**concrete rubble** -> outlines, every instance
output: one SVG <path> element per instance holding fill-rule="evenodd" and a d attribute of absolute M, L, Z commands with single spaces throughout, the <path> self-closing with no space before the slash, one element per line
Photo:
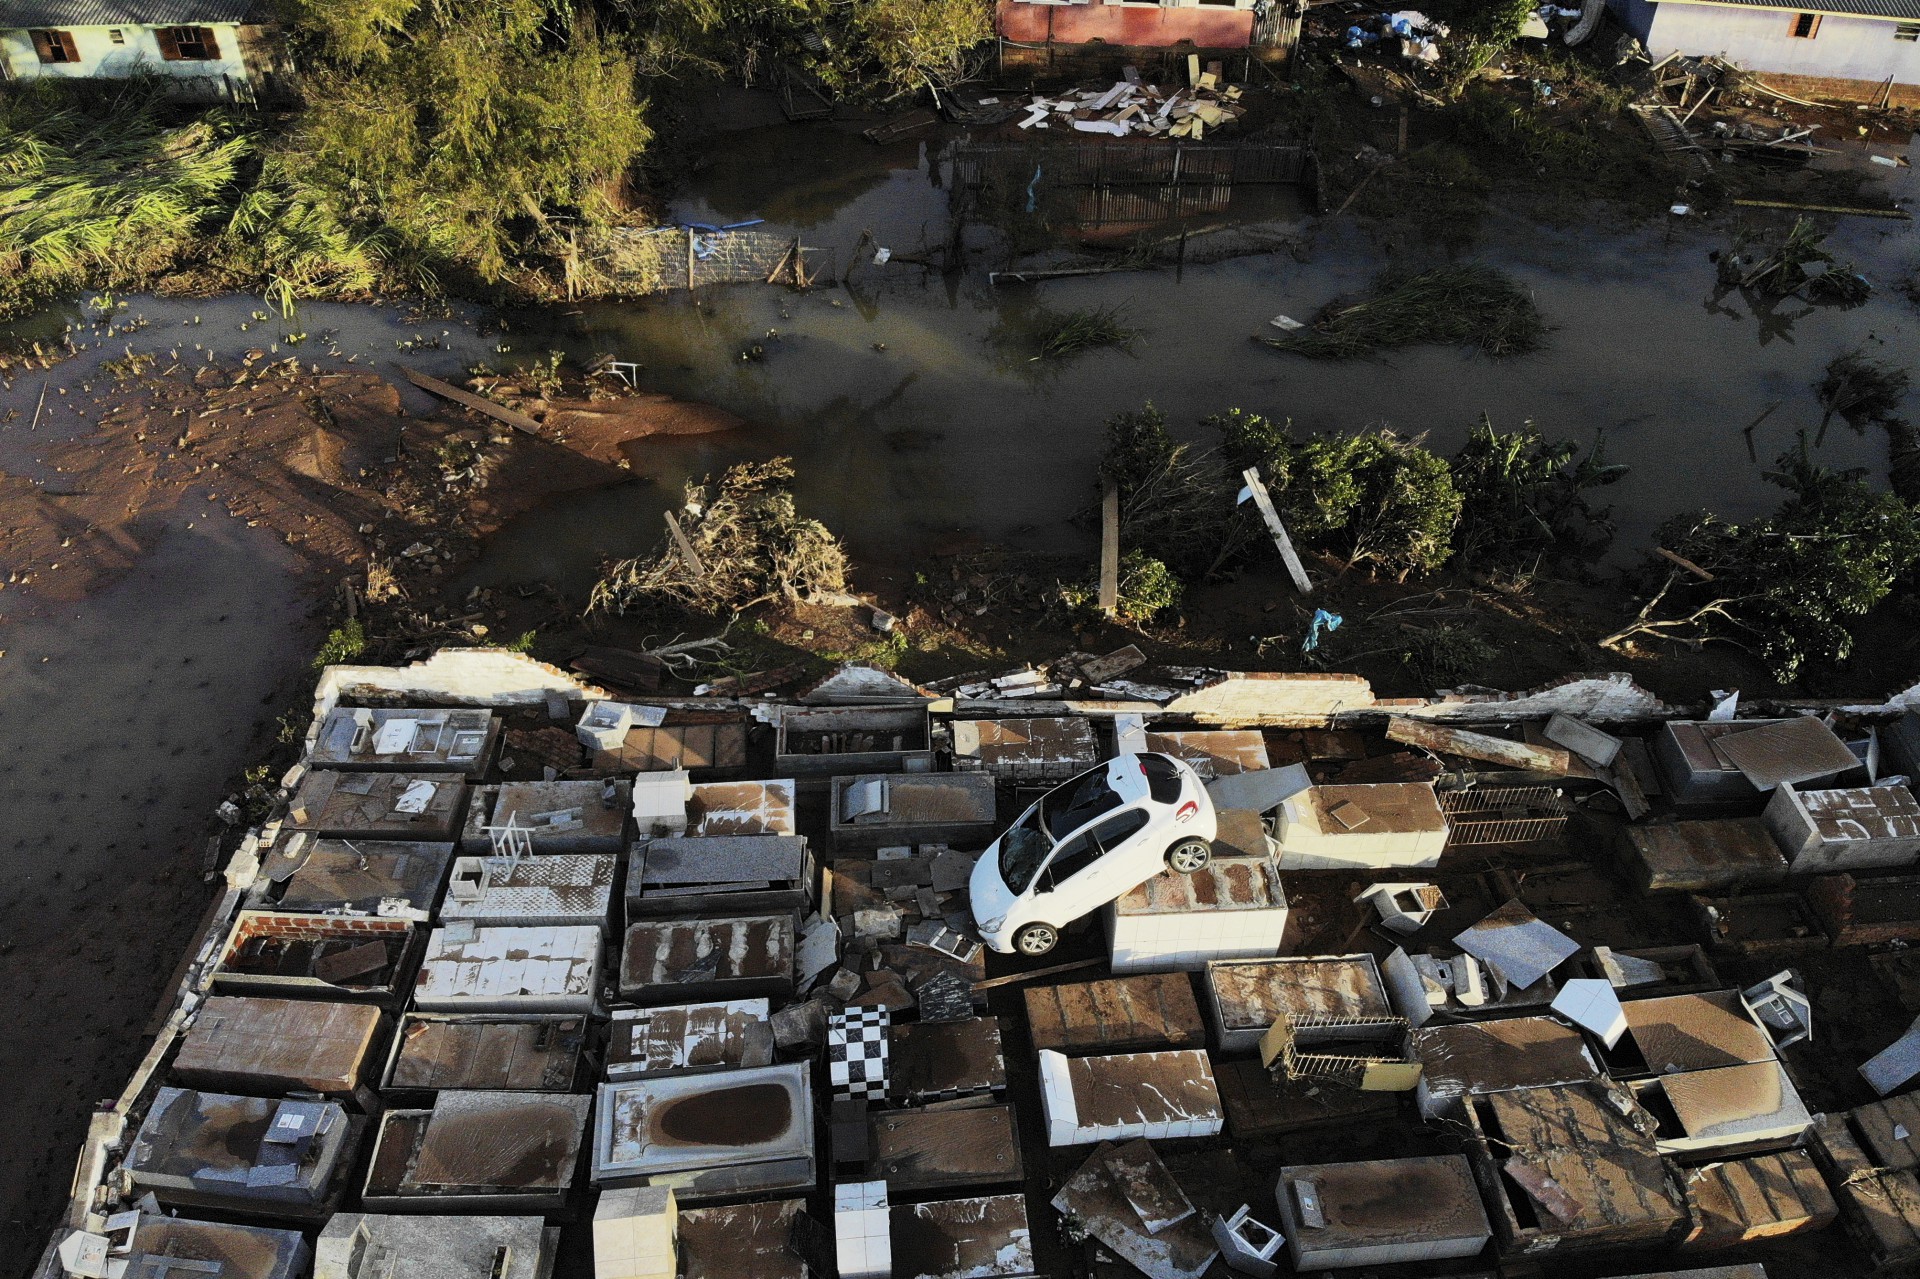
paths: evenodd
<path fill-rule="evenodd" d="M 1920 1265 L 1920 814 L 1909 791 L 1850 750 L 1876 723 L 1892 763 L 1920 737 L 1906 705 L 1755 706 L 1745 720 L 1665 705 L 1621 676 L 1573 677 L 1541 689 L 1381 701 L 1355 676 L 1161 669 L 1133 648 L 929 687 L 848 663 L 787 700 L 726 693 L 622 700 L 516 653 L 451 649 L 407 668 L 331 668 L 321 676 L 306 756 L 235 851 L 128 1089 L 99 1108 L 35 1279 L 222 1273 L 240 1279 L 789 1279 L 1274 1274 L 1405 1264 L 1407 1274 L 1536 1273 L 1544 1255 L 1632 1247 L 1632 1266 L 1582 1258 L 1579 1273 L 1698 1265 L 1720 1247 L 1769 1264 L 1810 1231 L 1837 1274 Z M 1170 754 L 1201 774 L 1219 821 L 1210 864 L 1188 875 L 1167 870 L 1061 930 L 1058 951 L 1035 959 L 984 950 L 972 911 L 975 861 L 1041 792 L 1115 756 Z M 1185 86 L 1176 105 L 1127 79 L 1033 125 L 1210 130 L 1231 114 L 1231 88 Z M 538 742 L 546 781 L 515 781 L 501 757 Z"/>

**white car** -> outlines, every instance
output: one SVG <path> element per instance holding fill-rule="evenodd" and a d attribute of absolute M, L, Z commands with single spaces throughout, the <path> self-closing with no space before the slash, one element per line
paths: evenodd
<path fill-rule="evenodd" d="M 970 891 L 973 916 L 982 939 L 994 951 L 1040 957 L 1053 949 L 1064 926 L 1124 894 L 1166 869 L 1189 875 L 1208 866 L 1216 830 L 1216 813 L 1202 782 L 1187 764 L 1164 754 L 1121 755 L 1060 785 L 1035 803 L 981 855 L 971 875 Z"/>

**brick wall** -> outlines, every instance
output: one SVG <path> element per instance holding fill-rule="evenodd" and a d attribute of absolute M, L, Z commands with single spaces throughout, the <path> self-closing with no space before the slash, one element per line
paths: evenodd
<path fill-rule="evenodd" d="M 1795 97 L 1869 103 L 1879 105 L 1886 90 L 1885 81 L 1877 81 L 1771 73 L 1759 77 L 1763 84 Z M 1890 105 L 1896 108 L 1903 107 L 1920 109 L 1920 84 L 1896 84 L 1892 88 Z"/>
<path fill-rule="evenodd" d="M 341 917 L 286 913 L 249 911 L 240 913 L 226 952 L 231 954 L 247 941 L 260 936 L 274 936 L 306 940 L 345 939 L 367 934 L 405 935 L 413 928 L 410 920 L 379 917 Z"/>

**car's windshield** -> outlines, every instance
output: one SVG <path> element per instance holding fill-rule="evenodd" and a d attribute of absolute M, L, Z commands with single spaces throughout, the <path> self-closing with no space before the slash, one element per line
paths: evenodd
<path fill-rule="evenodd" d="M 1040 824 L 1040 807 L 1036 806 L 1002 836 L 1000 841 L 999 868 L 1003 882 L 1014 895 L 1022 894 L 1031 883 L 1054 845 Z"/>
<path fill-rule="evenodd" d="M 1040 811 L 1046 832 L 1057 842 L 1097 817 L 1119 806 L 1122 802 L 1121 796 L 1114 791 L 1107 779 L 1107 765 L 1103 764 L 1058 787 L 1043 798 Z"/>

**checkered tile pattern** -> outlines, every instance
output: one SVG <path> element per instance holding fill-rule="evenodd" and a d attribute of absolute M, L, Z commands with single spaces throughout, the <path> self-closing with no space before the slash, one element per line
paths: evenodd
<path fill-rule="evenodd" d="M 828 1023 L 827 1048 L 830 1081 L 835 1096 L 847 1098 L 884 1098 L 887 1089 L 890 1013 L 883 1007 L 851 1007 L 832 1015 Z"/>

